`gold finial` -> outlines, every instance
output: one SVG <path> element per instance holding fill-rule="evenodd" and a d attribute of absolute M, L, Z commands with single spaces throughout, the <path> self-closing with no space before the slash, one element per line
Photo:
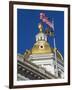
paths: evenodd
<path fill-rule="evenodd" d="M 40 24 L 39 22 L 38 27 L 40 31 L 41 33 L 42 31 L 42 29 L 43 27 L 41 23 Z"/>

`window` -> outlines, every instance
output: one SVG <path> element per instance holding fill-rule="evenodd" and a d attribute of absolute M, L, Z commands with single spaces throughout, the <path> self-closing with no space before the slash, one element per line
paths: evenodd
<path fill-rule="evenodd" d="M 61 78 L 61 71 L 58 71 L 58 77 Z"/>

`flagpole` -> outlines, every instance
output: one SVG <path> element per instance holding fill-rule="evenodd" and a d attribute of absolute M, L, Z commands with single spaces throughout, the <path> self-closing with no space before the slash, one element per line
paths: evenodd
<path fill-rule="evenodd" d="M 55 36 L 54 34 L 54 50 L 55 48 L 54 52 L 55 56 L 55 60 L 56 70 L 56 75 L 58 78 L 58 72 L 57 61 L 56 49 L 56 45 Z M 54 19 L 52 19 L 53 29 L 54 33 L 55 32 L 54 27 Z"/>

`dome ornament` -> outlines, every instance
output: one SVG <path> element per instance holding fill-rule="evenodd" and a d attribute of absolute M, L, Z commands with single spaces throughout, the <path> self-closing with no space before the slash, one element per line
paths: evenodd
<path fill-rule="evenodd" d="M 39 29 L 41 33 L 43 28 L 43 27 L 41 23 L 38 24 L 38 29 Z"/>

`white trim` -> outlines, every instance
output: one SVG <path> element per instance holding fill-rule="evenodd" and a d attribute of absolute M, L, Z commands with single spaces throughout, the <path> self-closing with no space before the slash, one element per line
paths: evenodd
<path fill-rule="evenodd" d="M 13 6 L 17 9 L 21 9 L 19 8 L 24 9 L 28 9 L 32 10 L 30 9 L 35 10 L 48 10 L 52 11 L 50 10 L 54 11 L 52 10 L 59 11 L 64 11 L 66 9 L 64 8 L 56 7 L 58 8 L 54 7 L 49 7 L 48 5 L 48 9 L 46 6 L 35 6 L 23 5 L 15 5 Z"/>

